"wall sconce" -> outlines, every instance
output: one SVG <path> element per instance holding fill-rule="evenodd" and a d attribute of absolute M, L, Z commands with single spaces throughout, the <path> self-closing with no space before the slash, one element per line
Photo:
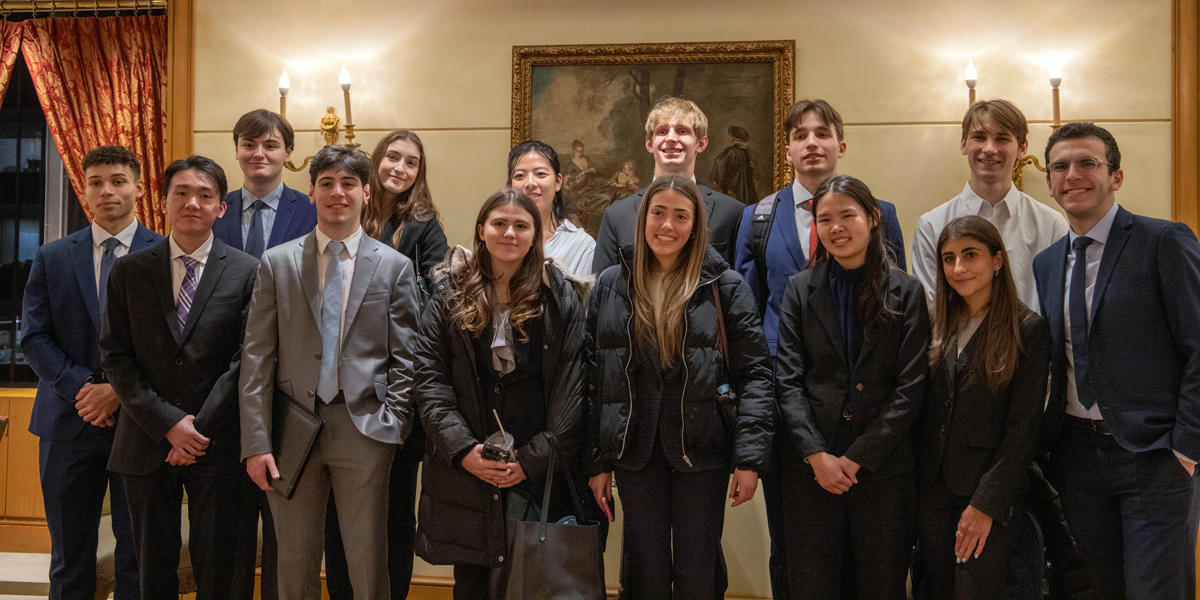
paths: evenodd
<path fill-rule="evenodd" d="M 1060 112 L 1060 92 L 1059 88 L 1062 81 L 1062 70 L 1061 65 L 1055 65 L 1049 67 L 1049 79 L 1052 89 L 1053 129 L 1057 129 L 1061 127 Z"/>
<path fill-rule="evenodd" d="M 337 143 L 339 134 L 341 130 L 340 119 L 336 113 L 335 107 L 329 106 L 320 120 L 320 130 L 327 145 L 333 145 Z M 351 84 L 349 73 L 343 65 L 339 78 L 339 82 L 344 94 L 344 107 L 346 115 L 345 131 L 346 135 L 346 145 L 353 146 L 354 132 L 354 126 L 351 120 L 351 104 L 349 91 Z M 287 119 L 286 104 L 286 97 L 290 89 L 290 80 L 285 69 L 278 82 L 278 88 L 280 96 L 280 115 Z M 305 158 L 299 167 L 295 166 L 292 161 L 285 162 L 284 166 L 294 172 L 302 171 L 314 157 L 310 156 Z"/>
<path fill-rule="evenodd" d="M 964 78 L 969 91 L 969 102 L 968 106 L 972 106 L 976 101 L 976 92 L 975 88 L 978 80 L 978 73 L 972 59 L 966 68 Z"/>
<path fill-rule="evenodd" d="M 280 115 L 286 119 L 286 98 L 287 94 L 290 89 L 290 80 L 285 69 L 278 82 L 278 87 L 280 95 Z"/>

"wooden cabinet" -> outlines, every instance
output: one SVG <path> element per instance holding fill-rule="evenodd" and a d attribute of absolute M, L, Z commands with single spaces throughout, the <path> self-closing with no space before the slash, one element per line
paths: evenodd
<path fill-rule="evenodd" d="M 39 459 L 39 439 L 28 431 L 34 401 L 35 389 L 0 389 L 0 415 L 8 415 L 10 422 L 6 434 L 0 441 L 0 552 L 50 552 L 50 541 L 45 518 L 44 504 L 40 488 Z"/>

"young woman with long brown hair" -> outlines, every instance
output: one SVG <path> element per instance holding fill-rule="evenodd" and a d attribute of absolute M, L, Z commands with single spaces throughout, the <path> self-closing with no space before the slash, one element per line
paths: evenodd
<path fill-rule="evenodd" d="M 786 505 L 787 564 L 791 599 L 829 599 L 843 598 L 878 599 L 903 598 L 915 533 L 915 477 L 911 430 L 924 396 L 928 369 L 929 322 L 924 292 L 918 281 L 894 267 L 886 251 L 880 207 L 866 184 L 844 174 L 827 179 L 817 189 L 811 202 L 818 236 L 814 266 L 790 278 L 781 307 L 776 368 L 776 391 L 787 437 L 781 461 Z"/>
<path fill-rule="evenodd" d="M 472 252 L 457 248 L 435 273 L 435 292 L 424 314 L 415 359 L 414 397 L 431 443 L 426 445 L 415 553 L 432 564 L 454 564 L 455 599 L 494 598 L 489 588 L 506 555 L 505 506 L 513 490 L 542 490 L 550 456 L 557 446 L 561 451 L 559 465 L 573 458 L 581 443 L 581 416 L 585 374 L 584 347 L 586 336 L 583 307 L 573 284 L 557 266 L 543 262 L 540 217 L 536 205 L 522 193 L 507 187 L 489 197 L 478 214 Z M 493 409 L 514 441 L 516 461 L 502 462 L 483 458 L 483 442 L 499 429 Z"/>
<path fill-rule="evenodd" d="M 592 266 L 596 242 L 583 228 L 570 221 L 570 210 L 566 203 L 563 192 L 563 176 L 560 171 L 559 158 L 554 148 L 538 140 L 528 140 L 513 147 L 508 156 L 508 185 L 521 190 L 538 206 L 543 226 L 544 254 L 566 271 L 580 277 L 592 274 Z"/>
<path fill-rule="evenodd" d="M 620 263 L 602 272 L 592 294 L 587 323 L 594 343 L 593 397 L 589 415 L 586 461 L 596 502 L 609 516 L 614 473 L 619 482 L 624 515 L 625 589 L 630 598 L 712 598 L 718 593 L 715 575 L 723 526 L 725 490 L 734 471 L 729 494 L 735 507 L 753 498 L 759 471 L 766 466 L 772 439 L 774 410 L 768 350 L 752 292 L 743 279 L 710 246 L 706 206 L 695 183 L 686 177 L 666 174 L 648 186 L 639 210 L 634 246 L 623 248 Z"/>
<path fill-rule="evenodd" d="M 1050 332 L 1046 321 L 1020 302 L 1001 235 L 995 225 L 976 215 L 953 219 L 941 232 L 936 246 L 938 265 L 930 365 L 930 394 L 916 425 L 920 570 L 916 597 L 931 600 L 958 598 L 980 599 L 1010 597 L 1004 592 L 1012 540 L 1012 520 L 1021 518 L 1028 471 L 1037 446 L 1048 381 Z"/>

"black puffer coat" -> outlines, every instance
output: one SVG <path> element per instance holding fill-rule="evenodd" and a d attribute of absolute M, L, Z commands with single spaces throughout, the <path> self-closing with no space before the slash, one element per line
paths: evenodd
<path fill-rule="evenodd" d="M 471 564 L 499 567 L 507 550 L 501 490 L 475 477 L 454 460 L 484 440 L 491 420 L 476 372 L 475 342 L 467 331 L 453 323 L 447 309 L 453 278 L 435 275 L 434 294 L 423 315 L 420 336 L 415 353 L 414 397 L 428 437 L 423 470 L 415 553 L 430 564 Z M 582 400 L 584 392 L 586 330 L 582 303 L 573 283 L 557 267 L 547 263 L 543 329 L 542 370 L 547 404 L 545 430 L 517 449 L 518 459 L 528 479 L 540 489 L 545 477 L 551 450 L 550 436 L 556 437 L 565 460 L 572 461 L 582 442 Z"/>
<path fill-rule="evenodd" d="M 677 404 L 683 417 L 682 456 L 693 472 L 732 467 L 757 470 L 764 469 L 769 458 L 776 412 L 770 358 L 753 292 L 740 275 L 729 267 L 718 253 L 710 248 L 696 289 L 686 309 L 683 356 L 684 388 Z M 621 458 L 631 437 L 630 423 L 640 427 L 658 427 L 657 423 L 637 423 L 638 403 L 631 378 L 635 339 L 629 280 L 632 248 L 622 248 L 621 264 L 604 270 L 593 289 L 587 318 L 593 353 L 586 462 L 589 475 L 612 471 L 612 462 Z M 711 282 L 717 281 L 728 341 L 730 374 L 726 373 L 719 350 L 718 324 Z M 737 409 L 732 432 L 721 415 L 717 387 L 728 382 L 735 395 Z M 663 410 L 674 410 L 675 402 L 664 400 Z"/>

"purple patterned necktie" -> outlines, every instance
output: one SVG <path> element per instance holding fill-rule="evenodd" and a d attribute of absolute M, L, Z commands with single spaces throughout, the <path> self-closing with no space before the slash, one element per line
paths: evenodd
<path fill-rule="evenodd" d="M 177 301 L 177 315 L 179 330 L 182 333 L 188 317 L 197 286 L 196 269 L 200 262 L 188 256 L 181 256 L 180 259 L 184 264 L 186 269 L 186 273 L 181 285 L 179 295 Z"/>

